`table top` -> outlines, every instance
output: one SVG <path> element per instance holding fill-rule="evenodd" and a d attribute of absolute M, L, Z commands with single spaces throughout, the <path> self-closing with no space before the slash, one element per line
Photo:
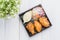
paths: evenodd
<path fill-rule="evenodd" d="M 42 5 L 46 13 L 52 24 L 52 26 L 46 30 L 42 31 L 44 32 L 39 33 L 36 35 L 32 37 L 29 37 L 25 29 L 22 24 L 21 20 L 19 20 L 19 16 L 18 15 L 14 18 L 8 19 L 9 20 L 0 19 L 0 40 L 60 40 L 60 30 L 59 32 L 60 28 L 60 26 L 59 28 L 60 24 L 59 20 L 60 22 L 59 16 L 60 18 L 60 4 L 59 6 L 60 1 L 58 0 L 21 0 L 21 3 L 20 10 L 19 14 L 35 6 L 39 4 L 43 4 Z"/>

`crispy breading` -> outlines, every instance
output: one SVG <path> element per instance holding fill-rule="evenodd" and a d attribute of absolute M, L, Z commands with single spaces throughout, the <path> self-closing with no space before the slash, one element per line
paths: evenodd
<path fill-rule="evenodd" d="M 48 27 L 50 24 L 46 17 L 42 17 L 40 18 L 39 19 L 40 23 L 45 27 Z"/>
<path fill-rule="evenodd" d="M 32 33 L 33 34 L 35 34 L 34 27 L 33 23 L 29 22 L 26 27 L 28 31 Z"/>
<path fill-rule="evenodd" d="M 34 21 L 34 25 L 37 32 L 40 32 L 42 30 L 42 26 L 38 21 Z"/>

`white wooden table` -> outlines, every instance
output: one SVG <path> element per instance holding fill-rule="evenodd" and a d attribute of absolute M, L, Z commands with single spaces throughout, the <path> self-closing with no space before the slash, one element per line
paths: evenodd
<path fill-rule="evenodd" d="M 0 19 L 0 40 L 20 40 L 18 39 L 23 40 L 60 40 L 60 26 L 59 28 L 60 24 L 60 7 L 59 3 L 60 5 L 60 0 L 41 0 L 43 1 L 39 0 L 21 0 L 21 2 L 20 13 L 21 13 L 39 4 L 42 3 L 42 5 L 46 12 L 52 24 L 52 26 L 46 30 L 32 37 L 29 37 L 26 31 L 21 22 L 21 19 L 19 22 L 19 17 L 17 15 L 16 18 L 12 18 L 5 21 L 2 19 Z"/>

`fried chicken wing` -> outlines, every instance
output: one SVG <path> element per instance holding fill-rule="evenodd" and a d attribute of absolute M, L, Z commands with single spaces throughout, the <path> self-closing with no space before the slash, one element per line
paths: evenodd
<path fill-rule="evenodd" d="M 34 27 L 33 23 L 29 22 L 26 27 L 28 31 L 32 33 L 33 35 L 35 33 L 34 28 Z"/>
<path fill-rule="evenodd" d="M 39 18 L 40 23 L 45 27 L 48 27 L 50 25 L 49 22 L 46 17 L 43 17 Z"/>
<path fill-rule="evenodd" d="M 42 30 L 42 26 L 38 21 L 34 21 L 35 28 L 37 32 L 40 32 Z"/>

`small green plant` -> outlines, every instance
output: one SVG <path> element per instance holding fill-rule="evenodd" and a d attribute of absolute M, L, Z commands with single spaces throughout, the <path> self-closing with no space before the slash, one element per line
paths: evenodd
<path fill-rule="evenodd" d="M 14 13 L 15 15 L 18 11 L 18 5 L 20 4 L 20 0 L 0 0 L 0 18 L 3 18 L 8 16 L 6 15 L 13 16 L 14 16 Z"/>

